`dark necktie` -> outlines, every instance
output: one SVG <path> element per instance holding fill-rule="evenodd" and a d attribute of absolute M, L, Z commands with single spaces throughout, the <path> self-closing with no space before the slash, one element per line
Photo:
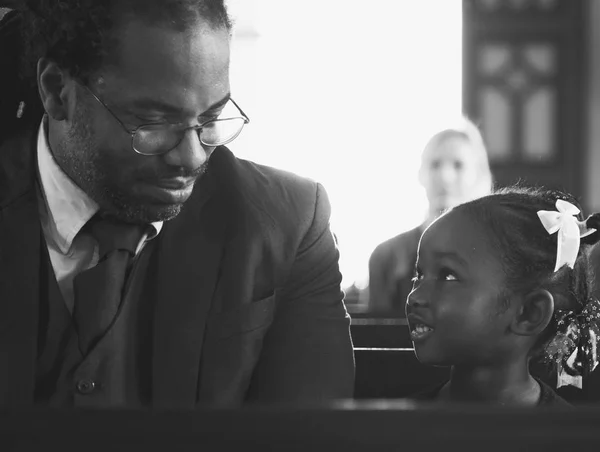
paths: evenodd
<path fill-rule="evenodd" d="M 95 216 L 85 226 L 86 230 L 92 234 L 99 244 L 99 260 L 96 266 L 81 273 L 74 278 L 74 286 L 75 303 L 73 315 L 78 331 L 81 350 L 84 354 L 88 353 L 108 329 L 115 318 L 120 305 L 130 265 L 134 258 L 136 249 L 144 233 L 145 229 L 141 226 L 115 222 Z"/>

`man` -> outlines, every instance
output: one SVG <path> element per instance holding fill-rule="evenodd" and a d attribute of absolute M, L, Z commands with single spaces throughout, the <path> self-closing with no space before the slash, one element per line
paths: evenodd
<path fill-rule="evenodd" d="M 238 406 L 244 403 L 305 403 L 352 396 L 354 375 L 353 354 L 338 265 L 338 252 L 329 227 L 329 203 L 321 185 L 285 172 L 236 159 L 225 146 L 238 135 L 249 118 L 231 97 L 228 77 L 230 23 L 222 1 L 210 0 L 60 0 L 44 0 L 23 12 L 23 35 L 28 46 L 25 68 L 35 66 L 39 96 L 45 114 L 26 130 L 4 141 L 0 149 L 0 406 L 115 407 L 191 408 L 202 405 Z"/>

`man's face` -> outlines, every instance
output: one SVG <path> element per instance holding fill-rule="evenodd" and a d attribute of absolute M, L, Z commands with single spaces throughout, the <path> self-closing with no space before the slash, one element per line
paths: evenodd
<path fill-rule="evenodd" d="M 175 217 L 191 194 L 195 183 L 205 170 L 213 148 L 202 145 L 196 132 L 188 130 L 179 144 L 165 154 L 149 156 L 138 154 L 132 150 L 132 138 L 109 112 L 83 86 L 72 80 L 76 100 L 70 102 L 69 112 L 60 136 L 50 141 L 55 158 L 63 169 L 104 211 L 125 221 L 136 222 L 164 221 Z M 194 29 L 182 32 L 134 21 L 123 26 L 117 63 L 100 72 L 100 78 L 90 83 L 89 87 L 131 131 L 142 124 L 157 123 L 168 123 L 194 126 L 219 114 L 229 95 L 229 33 L 225 28 L 214 29 L 201 21 Z"/>

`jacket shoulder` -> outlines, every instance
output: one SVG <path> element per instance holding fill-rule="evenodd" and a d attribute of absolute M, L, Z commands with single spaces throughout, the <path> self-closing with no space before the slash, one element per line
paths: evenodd
<path fill-rule="evenodd" d="M 236 192 L 237 196 L 242 199 L 246 209 L 261 221 L 273 228 L 283 229 L 289 231 L 306 232 L 317 215 L 329 217 L 330 211 L 329 201 L 325 189 L 315 180 L 290 172 L 238 158 L 231 155 L 228 158 L 233 179 L 228 178 L 228 182 Z"/>

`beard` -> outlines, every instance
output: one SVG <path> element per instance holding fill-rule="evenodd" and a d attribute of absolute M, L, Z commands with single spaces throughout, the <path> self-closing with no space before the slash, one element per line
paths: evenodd
<path fill-rule="evenodd" d="M 109 152 L 102 152 L 98 145 L 97 136 L 92 126 L 90 109 L 81 98 L 76 106 L 72 121 L 63 138 L 57 144 L 57 151 L 52 154 L 64 172 L 92 199 L 99 205 L 102 214 L 128 223 L 145 224 L 174 219 L 181 211 L 183 204 L 163 204 L 153 203 L 135 196 L 131 189 L 135 180 L 156 180 L 161 177 L 158 171 L 135 169 L 124 175 L 119 164 Z M 195 177 L 197 182 L 206 171 L 208 164 L 208 160 L 200 167 L 192 171 L 182 168 L 173 168 L 167 169 L 171 176 Z"/>

